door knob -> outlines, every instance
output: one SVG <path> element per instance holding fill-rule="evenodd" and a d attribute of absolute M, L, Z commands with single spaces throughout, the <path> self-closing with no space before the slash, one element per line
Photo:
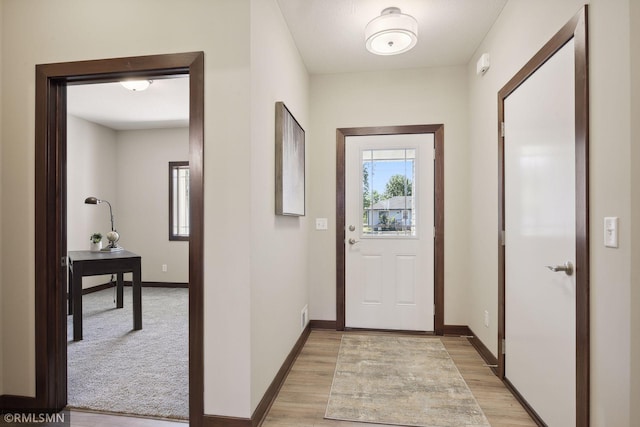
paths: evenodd
<path fill-rule="evenodd" d="M 563 265 L 549 266 L 545 266 L 549 269 L 554 272 L 565 272 L 566 275 L 570 276 L 573 274 L 574 270 L 573 264 L 569 261 Z"/>
<path fill-rule="evenodd" d="M 353 225 L 349 225 L 349 231 L 353 231 L 351 232 L 355 231 L 355 226 Z"/>
<path fill-rule="evenodd" d="M 353 239 L 355 238 L 350 238 L 348 241 L 349 244 L 352 245 L 353 245 L 359 242 L 360 241 Z"/>

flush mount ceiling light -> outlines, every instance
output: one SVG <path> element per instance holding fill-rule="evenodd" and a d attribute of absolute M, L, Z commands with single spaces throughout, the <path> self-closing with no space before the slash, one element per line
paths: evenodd
<path fill-rule="evenodd" d="M 148 80 L 144 79 L 146 80 L 129 80 L 121 81 L 120 84 L 127 89 L 133 91 L 143 91 L 149 88 L 150 84 L 154 83 L 153 82 L 152 80 Z"/>
<path fill-rule="evenodd" d="M 412 16 L 401 13 L 400 9 L 396 7 L 390 7 L 383 10 L 380 15 L 369 22 L 365 28 L 365 32 L 366 48 L 372 53 L 379 55 L 393 55 L 402 53 L 407 51 L 414 47 L 417 43 L 418 23 Z"/>

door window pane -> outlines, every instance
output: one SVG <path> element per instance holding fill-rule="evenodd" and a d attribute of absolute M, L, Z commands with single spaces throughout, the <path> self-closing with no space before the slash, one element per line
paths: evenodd
<path fill-rule="evenodd" d="M 416 224 L 415 176 L 416 172 L 415 167 L 416 149 L 394 149 L 390 150 L 362 150 L 362 237 L 373 236 L 416 237 Z"/>

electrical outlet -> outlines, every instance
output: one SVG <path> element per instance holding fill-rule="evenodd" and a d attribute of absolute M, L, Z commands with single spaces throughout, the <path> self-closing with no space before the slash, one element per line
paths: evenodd
<path fill-rule="evenodd" d="M 488 310 L 485 310 L 484 313 L 484 326 L 488 328 L 489 326 L 489 314 Z"/>
<path fill-rule="evenodd" d="M 162 272 L 167 272 L 167 264 L 162 264 Z"/>

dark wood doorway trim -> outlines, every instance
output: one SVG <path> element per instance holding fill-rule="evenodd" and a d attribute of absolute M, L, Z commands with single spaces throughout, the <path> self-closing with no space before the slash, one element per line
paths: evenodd
<path fill-rule="evenodd" d="M 574 39 L 575 47 L 575 126 L 576 222 L 576 426 L 589 426 L 590 398 L 590 385 L 589 368 L 590 364 L 589 287 L 589 200 L 588 175 L 589 121 L 588 62 L 588 6 L 584 6 L 555 36 L 498 92 L 498 135 L 504 120 L 504 100 L 570 40 Z M 498 237 L 499 259 L 498 274 L 499 285 L 498 366 L 498 375 L 505 380 L 505 356 L 503 352 L 503 340 L 505 336 L 505 248 L 502 244 L 502 233 L 505 228 L 504 191 L 504 138 L 499 135 L 499 222 Z"/>
<path fill-rule="evenodd" d="M 337 330 L 345 330 L 345 245 L 345 143 L 348 136 L 412 134 L 420 134 L 427 133 L 434 134 L 435 145 L 434 192 L 434 213 L 435 229 L 434 256 L 434 295 L 435 307 L 434 330 L 436 334 L 442 335 L 444 331 L 444 125 L 440 124 L 433 125 L 418 125 L 374 127 L 340 128 L 336 130 L 336 144 L 337 148 L 336 161 L 336 322 Z"/>
<path fill-rule="evenodd" d="M 190 78 L 190 122 L 189 126 L 190 196 L 190 218 L 191 236 L 189 248 L 189 403 L 190 426 L 201 426 L 204 412 L 203 315 L 203 249 L 204 223 L 203 219 L 204 79 L 204 54 L 199 52 L 36 65 L 35 182 L 35 234 L 38 238 L 35 247 L 35 299 L 36 393 L 35 404 L 37 408 L 59 411 L 67 404 L 66 266 L 64 261 L 66 257 L 66 86 L 72 84 L 119 81 L 124 77 L 165 78 L 179 74 L 188 74 Z"/>

